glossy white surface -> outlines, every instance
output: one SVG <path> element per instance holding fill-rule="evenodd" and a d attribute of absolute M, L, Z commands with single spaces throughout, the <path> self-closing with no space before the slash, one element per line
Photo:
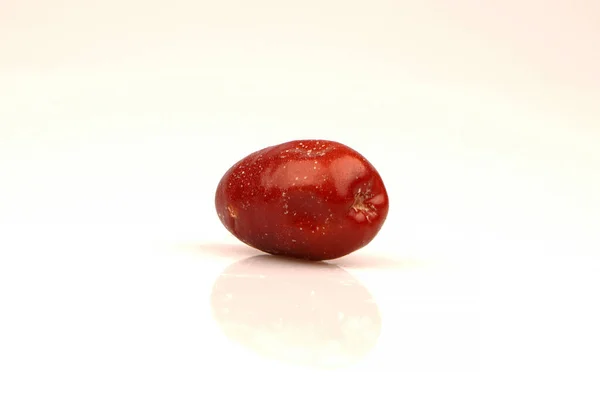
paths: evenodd
<path fill-rule="evenodd" d="M 597 2 L 543 3 L 507 1 L 492 8 L 462 0 L 449 7 L 441 2 L 304 2 L 293 7 L 280 2 L 217 2 L 63 1 L 60 5 L 31 0 L 2 2 L 0 21 L 0 399 L 342 398 L 347 397 L 433 399 L 596 398 L 600 356 L 597 303 L 600 230 L 600 126 L 599 31 Z M 391 198 L 390 215 L 380 234 L 368 247 L 338 260 L 314 266 L 266 256 L 235 241 L 220 224 L 214 210 L 213 192 L 222 174 L 233 163 L 255 149 L 297 138 L 321 138 L 341 141 L 363 153 L 381 173 Z"/>

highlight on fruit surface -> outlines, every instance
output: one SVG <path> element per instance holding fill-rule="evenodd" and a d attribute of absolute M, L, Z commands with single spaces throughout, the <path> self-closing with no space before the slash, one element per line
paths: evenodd
<path fill-rule="evenodd" d="M 373 240 L 381 228 L 388 214 L 389 202 L 387 192 L 381 177 L 372 164 L 356 151 L 338 142 L 323 140 L 297 140 L 265 148 L 251 154 L 234 164 L 224 175 L 218 185 L 215 197 L 216 211 L 223 225 L 237 238 L 250 246 L 267 253 L 311 260 L 323 260 L 339 258 L 363 247 Z"/>

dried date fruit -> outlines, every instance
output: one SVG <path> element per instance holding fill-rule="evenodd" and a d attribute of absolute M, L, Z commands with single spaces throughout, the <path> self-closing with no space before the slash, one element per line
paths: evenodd
<path fill-rule="evenodd" d="M 356 151 L 338 142 L 322 140 L 297 140 L 269 147 L 252 153 L 235 164 L 225 173 L 217 187 L 215 198 L 216 211 L 222 223 L 239 240 L 263 252 L 312 260 L 323 260 L 339 258 L 365 246 L 374 238 L 381 228 L 387 216 L 389 205 L 388 196 L 382 179 L 372 164 Z"/>

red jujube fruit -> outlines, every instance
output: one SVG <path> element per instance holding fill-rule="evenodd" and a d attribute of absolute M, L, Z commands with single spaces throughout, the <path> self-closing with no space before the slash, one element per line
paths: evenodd
<path fill-rule="evenodd" d="M 312 260 L 334 259 L 348 254 L 368 244 L 380 230 L 387 216 L 389 204 L 388 197 L 383 181 L 373 165 L 356 151 L 340 143 L 323 140 L 298 140 L 262 149 L 249 155 L 232 166 L 222 178 L 216 190 L 215 203 L 218 216 L 226 228 L 241 241 L 255 248 L 268 253 Z"/>

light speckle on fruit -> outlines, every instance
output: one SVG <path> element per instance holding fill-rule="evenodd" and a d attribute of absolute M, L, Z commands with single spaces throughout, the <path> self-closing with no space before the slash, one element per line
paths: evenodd
<path fill-rule="evenodd" d="M 234 208 L 230 205 L 229 206 L 228 204 L 227 209 L 231 218 L 235 218 L 237 217 L 237 213 L 236 213 Z"/>

